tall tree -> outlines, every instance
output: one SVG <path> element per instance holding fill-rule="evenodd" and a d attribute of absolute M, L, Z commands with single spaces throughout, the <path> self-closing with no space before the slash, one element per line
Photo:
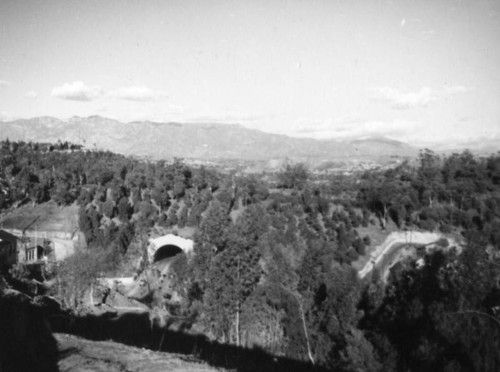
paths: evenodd
<path fill-rule="evenodd" d="M 299 163 L 293 164 L 287 163 L 278 175 L 278 184 L 280 187 L 293 189 L 294 188 L 301 189 L 305 187 L 308 179 L 309 179 L 309 171 L 304 163 Z"/>
<path fill-rule="evenodd" d="M 416 185 L 420 195 L 421 201 L 432 207 L 433 203 L 443 194 L 443 179 L 441 171 L 441 160 L 439 156 L 429 149 L 425 149 L 419 153 L 419 167 L 417 171 L 417 176 Z"/>

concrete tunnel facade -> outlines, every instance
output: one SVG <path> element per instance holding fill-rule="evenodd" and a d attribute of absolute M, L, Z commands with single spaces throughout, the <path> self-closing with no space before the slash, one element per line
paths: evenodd
<path fill-rule="evenodd" d="M 190 254 L 193 250 L 194 243 L 193 240 L 183 238 L 172 234 L 167 235 L 163 236 L 152 239 L 149 239 L 148 252 L 148 258 L 150 263 L 156 262 L 165 258 L 172 257 L 180 253 Z"/>

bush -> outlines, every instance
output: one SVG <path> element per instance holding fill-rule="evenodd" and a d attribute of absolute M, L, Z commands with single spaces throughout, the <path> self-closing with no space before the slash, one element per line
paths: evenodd
<path fill-rule="evenodd" d="M 429 219 L 425 220 L 421 220 L 418 225 L 421 229 L 429 231 L 433 231 L 435 230 L 437 226 L 437 222 L 432 219 Z"/>
<path fill-rule="evenodd" d="M 442 224 L 441 223 L 440 230 L 441 232 L 447 234 L 452 232 L 452 226 L 450 224 L 446 223 Z"/>
<path fill-rule="evenodd" d="M 354 241 L 353 246 L 358 254 L 360 255 L 364 255 L 365 253 L 365 247 L 364 242 L 360 239 L 359 238 Z"/>
<path fill-rule="evenodd" d="M 449 244 L 448 239 L 447 239 L 443 237 L 444 238 L 439 239 L 436 243 L 436 245 L 442 248 L 445 248 L 449 246 Z"/>
<path fill-rule="evenodd" d="M 365 246 L 370 246 L 371 244 L 371 238 L 367 235 L 363 237 L 363 242 Z"/>

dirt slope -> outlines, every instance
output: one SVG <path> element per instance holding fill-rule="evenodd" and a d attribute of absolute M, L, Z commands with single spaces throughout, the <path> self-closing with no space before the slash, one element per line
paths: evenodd
<path fill-rule="evenodd" d="M 201 363 L 193 358 L 182 355 L 152 351 L 108 341 L 92 341 L 66 334 L 56 334 L 55 336 L 58 342 L 61 355 L 59 363 L 60 372 L 91 372 L 155 372 L 160 371 L 181 372 L 207 372 L 224 371 L 221 369 L 217 369 Z"/>

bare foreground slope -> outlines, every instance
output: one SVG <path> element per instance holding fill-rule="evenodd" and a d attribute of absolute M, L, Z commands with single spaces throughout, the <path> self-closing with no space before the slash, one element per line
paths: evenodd
<path fill-rule="evenodd" d="M 201 364 L 193 358 L 182 355 L 152 351 L 147 349 L 143 349 L 109 341 L 92 341 L 66 334 L 55 334 L 56 338 L 59 344 L 60 354 L 59 368 L 61 372 L 69 371 L 76 372 L 92 371 L 95 372 L 123 372 L 125 371 L 130 372 L 135 371 L 146 372 L 167 371 L 174 372 L 178 371 L 189 372 L 205 372 L 222 371 L 222 369 L 217 369 L 205 364 Z"/>

